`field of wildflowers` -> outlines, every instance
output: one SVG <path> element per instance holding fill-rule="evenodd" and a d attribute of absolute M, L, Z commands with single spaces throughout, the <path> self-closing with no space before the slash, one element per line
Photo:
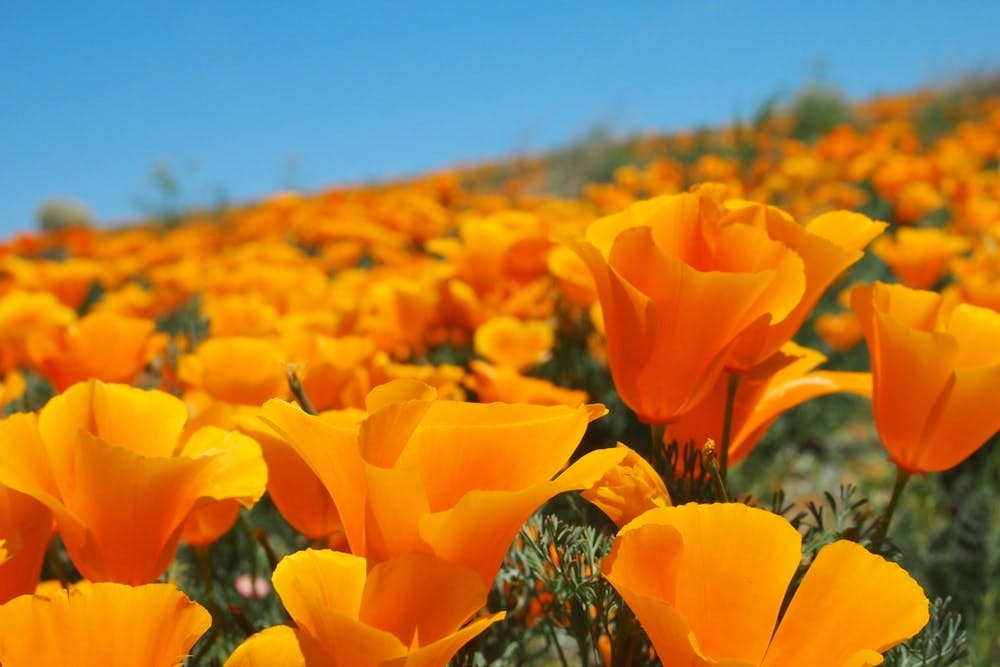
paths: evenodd
<path fill-rule="evenodd" d="M 732 127 L 608 144 L 599 159 L 575 160 L 570 152 L 375 186 L 310 194 L 281 193 L 257 204 L 114 229 L 64 225 L 7 240 L 0 247 L 0 666 L 143 665 L 427 667 L 509 665 L 944 666 L 1000 663 L 1000 453 L 995 444 L 1000 414 L 1000 96 L 936 92 L 881 99 L 853 107 L 821 98 Z"/>

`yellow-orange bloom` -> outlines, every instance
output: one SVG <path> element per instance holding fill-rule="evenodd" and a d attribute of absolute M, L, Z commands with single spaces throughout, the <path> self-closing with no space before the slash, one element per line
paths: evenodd
<path fill-rule="evenodd" d="M 750 369 L 771 355 L 792 337 L 830 282 L 862 255 L 860 249 L 881 232 L 885 225 L 848 212 L 828 213 L 802 226 L 777 209 L 735 201 L 725 202 L 718 188 L 705 187 L 693 193 L 659 197 L 632 205 L 623 212 L 598 220 L 587 229 L 586 239 L 573 245 L 594 274 L 605 322 L 611 368 L 617 390 L 627 404 L 647 423 L 669 423 L 701 401 L 726 368 L 739 371 Z"/>
<path fill-rule="evenodd" d="M 463 626 L 484 604 L 488 589 L 471 570 L 424 555 L 409 555 L 370 566 L 363 557 L 332 551 L 305 550 L 285 557 L 273 574 L 274 587 L 297 627 L 275 626 L 249 638 L 227 661 L 224 667 L 252 667 L 256 665 L 280 665 L 284 667 L 325 667 L 329 665 L 349 665 L 353 667 L 444 667 L 459 648 L 504 616 L 504 612 L 488 615 Z"/>
<path fill-rule="evenodd" d="M 193 354 L 181 357 L 179 369 L 180 379 L 189 387 L 202 390 L 214 399 L 227 402 L 259 406 L 269 398 L 282 397 L 288 394 L 283 355 L 280 349 L 273 343 L 265 339 L 237 337 L 220 337 L 210 339 L 201 344 Z"/>
<path fill-rule="evenodd" d="M 173 667 L 181 665 L 191 647 L 212 624 L 209 613 L 170 584 L 152 584 L 136 587 L 113 583 L 99 583 L 73 587 L 69 590 L 58 589 L 48 596 L 22 595 L 0 606 L 0 662 L 6 667 L 103 667 L 131 665 L 154 667 Z"/>
<path fill-rule="evenodd" d="M 165 334 L 154 334 L 155 324 L 152 320 L 122 316 L 111 312 L 103 312 L 83 317 L 65 330 L 41 333 L 28 339 L 28 349 L 34 366 L 49 379 L 59 392 L 73 384 L 93 378 L 109 382 L 132 383 L 143 369 L 162 349 L 167 341 Z"/>
<path fill-rule="evenodd" d="M 323 483 L 337 507 L 351 552 L 376 562 L 411 553 L 425 553 L 469 567 L 490 583 L 519 528 L 542 503 L 561 492 L 589 487 L 625 455 L 622 450 L 608 449 L 587 454 L 553 480 L 575 450 L 589 421 L 605 412 L 602 406 L 578 407 L 464 403 L 436 399 L 436 392 L 425 383 L 399 379 L 374 389 L 367 398 L 368 417 L 359 424 L 334 423 L 303 413 L 297 406 L 278 400 L 267 401 L 260 415 L 295 449 Z"/>
<path fill-rule="evenodd" d="M 523 321 L 513 317 L 501 316 L 489 320 L 481 325 L 474 334 L 474 346 L 476 353 L 484 357 L 496 365 L 508 367 L 521 371 L 544 362 L 550 357 L 555 340 L 554 332 L 549 324 L 539 321 Z"/>
<path fill-rule="evenodd" d="M 900 228 L 892 239 L 887 237 L 876 240 L 872 247 L 873 253 L 880 257 L 892 270 L 901 283 L 914 289 L 930 289 L 945 275 L 953 259 L 970 248 L 969 240 L 935 228 Z"/>
<path fill-rule="evenodd" d="M 76 317 L 74 311 L 63 305 L 51 294 L 44 292 L 30 292 L 19 290 L 14 290 L 5 294 L 0 299 L 0 373 L 5 374 L 27 363 L 30 359 L 27 348 L 28 336 L 38 335 L 44 332 L 52 332 L 69 325 Z"/>
<path fill-rule="evenodd" d="M 186 519 L 193 510 L 217 500 L 236 499 L 248 508 L 263 494 L 267 472 L 257 444 L 244 435 L 212 427 L 202 428 L 184 442 L 180 438 L 188 413 L 183 403 L 169 394 L 92 381 L 75 385 L 49 402 L 38 414 L 15 414 L 0 422 L 0 483 L 37 499 L 51 510 L 68 552 L 79 571 L 90 580 L 140 584 L 154 581 L 172 561 Z"/>
<path fill-rule="evenodd" d="M 919 586 L 900 566 L 872 554 L 856 543 L 841 540 L 823 548 L 811 565 L 775 631 L 786 590 L 801 560 L 801 535 L 782 517 L 740 504 L 690 505 L 651 510 L 621 529 L 603 566 L 604 574 L 626 601 L 648 634 L 663 664 L 702 667 L 724 664 L 728 667 L 775 667 L 817 665 L 864 667 L 881 663 L 881 653 L 916 634 L 929 621 L 928 600 Z"/>
<path fill-rule="evenodd" d="M 747 455 L 781 414 L 811 399 L 842 392 L 868 397 L 872 395 L 872 380 L 870 372 L 819 371 L 813 370 L 827 359 L 820 352 L 789 342 L 778 353 L 742 376 L 734 399 L 728 460 L 732 465 Z M 728 377 L 721 377 L 707 397 L 690 411 L 668 426 L 664 439 L 677 441 L 682 444 L 692 441 L 699 447 L 709 438 L 721 443 L 728 381 Z"/>
<path fill-rule="evenodd" d="M 953 305 L 936 293 L 909 289 L 903 286 L 877 283 L 872 286 L 855 288 L 852 294 L 852 306 L 863 326 L 870 356 L 874 384 L 873 407 L 875 424 L 883 444 L 896 464 L 911 473 L 946 470 L 966 459 L 1000 429 L 1000 412 L 983 407 L 983 399 L 1000 395 L 1000 317 L 995 311 L 966 304 Z"/>

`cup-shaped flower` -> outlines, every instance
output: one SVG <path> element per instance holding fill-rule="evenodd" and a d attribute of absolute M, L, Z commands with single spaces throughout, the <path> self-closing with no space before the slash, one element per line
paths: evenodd
<path fill-rule="evenodd" d="M 0 662 L 6 667 L 108 667 L 138 665 L 153 667 L 173 667 L 181 664 L 196 641 L 212 625 L 209 613 L 170 584 L 151 584 L 135 587 L 114 583 L 85 583 L 67 590 L 59 589 L 48 595 L 22 595 L 0 606 Z"/>
<path fill-rule="evenodd" d="M 53 522 L 51 512 L 35 499 L 0 485 L 0 539 L 5 557 L 0 557 L 0 604 L 18 595 L 31 593 L 38 581 L 46 548 L 53 533 Z"/>
<path fill-rule="evenodd" d="M 42 331 L 28 339 L 28 349 L 33 365 L 46 376 L 59 392 L 76 383 L 93 378 L 111 382 L 132 383 L 147 363 L 159 353 L 167 342 L 166 335 L 154 333 L 156 323 L 149 319 L 128 317 L 109 312 L 87 315 L 63 330 Z M 108 345 L 108 340 L 115 340 L 115 345 Z"/>
<path fill-rule="evenodd" d="M 835 393 L 849 393 L 870 398 L 872 391 L 872 374 L 865 372 L 825 371 L 814 369 L 825 361 L 826 357 L 818 351 L 789 342 L 777 353 L 741 376 L 734 398 L 728 458 L 729 465 L 742 460 L 753 448 L 780 415 L 808 400 Z M 723 375 L 717 382 L 707 397 L 690 411 L 668 426 L 664 437 L 682 444 L 693 441 L 695 447 L 701 447 L 709 438 L 721 443 L 726 400 L 728 376 Z"/>
<path fill-rule="evenodd" d="M 877 240 L 872 247 L 872 251 L 884 261 L 903 284 L 914 289 L 931 289 L 947 272 L 950 264 L 956 257 L 970 249 L 971 245 L 968 239 L 936 228 L 900 228 L 892 238 L 886 237 Z"/>
<path fill-rule="evenodd" d="M 274 587 L 297 627 L 275 626 L 249 638 L 226 662 L 226 667 L 250 667 L 254 665 L 280 665 L 284 667 L 341 665 L 355 667 L 443 667 L 459 648 L 504 616 L 504 611 L 465 623 L 484 605 L 488 589 L 474 571 L 424 555 L 408 555 L 371 566 L 363 557 L 332 551 L 306 550 L 283 558 L 273 574 Z"/>
<path fill-rule="evenodd" d="M 498 366 L 508 367 L 521 371 L 544 362 L 550 357 L 555 338 L 552 328 L 548 323 L 541 321 L 524 321 L 508 316 L 500 316 L 489 320 L 481 325 L 476 331 L 474 337 L 474 347 L 476 352 Z"/>
<path fill-rule="evenodd" d="M 38 414 L 15 414 L 0 422 L 0 483 L 37 499 L 51 510 L 70 557 L 86 579 L 136 584 L 152 582 L 166 569 L 174 554 L 186 519 L 193 510 L 217 500 L 237 499 L 248 508 L 262 495 L 266 482 L 266 468 L 257 443 L 243 435 L 212 427 L 202 428 L 185 441 L 180 438 L 188 414 L 184 403 L 167 393 L 93 381 L 75 385 L 49 402 Z"/>
<path fill-rule="evenodd" d="M 897 465 L 911 473 L 947 470 L 966 459 L 1000 429 L 1000 411 L 984 406 L 984 399 L 1000 395 L 1000 314 L 992 310 L 965 304 L 953 305 L 937 293 L 914 290 L 898 285 L 876 283 L 868 287 L 857 287 L 852 293 L 852 305 L 864 329 L 873 375 L 873 408 L 875 424 L 882 442 Z"/>
<path fill-rule="evenodd" d="M 801 536 L 783 517 L 740 504 L 688 505 L 651 510 L 622 528 L 602 568 L 605 575 L 622 596 L 648 634 L 662 664 L 738 667 L 804 665 L 836 665 L 862 667 L 881 663 L 881 653 L 916 634 L 928 621 L 928 601 L 920 587 L 903 569 L 851 542 L 839 541 L 823 548 L 811 565 L 775 631 L 786 590 L 801 560 Z"/>
<path fill-rule="evenodd" d="M 881 232 L 885 225 L 855 213 L 829 213 L 801 226 L 778 209 L 725 199 L 719 187 L 704 187 L 696 192 L 659 197 L 632 205 L 623 212 L 600 219 L 588 228 L 585 239 L 572 245 L 593 272 L 604 317 L 611 368 L 617 390 L 625 402 L 647 423 L 669 423 L 698 403 L 709 392 L 724 369 L 748 370 L 776 352 L 797 330 L 830 282 L 862 256 L 860 249 Z"/>
<path fill-rule="evenodd" d="M 377 562 L 412 553 L 426 553 L 473 569 L 489 584 L 522 523 L 543 503 L 560 492 L 588 488 L 625 455 L 625 450 L 609 449 L 588 453 L 553 480 L 577 446 L 589 421 L 605 412 L 602 406 L 567 407 L 507 404 L 476 404 L 436 399 L 435 389 L 414 380 L 397 380 L 375 388 L 367 398 L 368 416 L 360 424 L 340 423 L 306 414 L 293 404 L 274 399 L 263 406 L 261 417 L 294 448 L 320 479 L 336 505 L 351 552 Z"/>
<path fill-rule="evenodd" d="M 212 338 L 202 343 L 193 354 L 180 358 L 179 374 L 181 380 L 189 389 L 201 390 L 216 400 L 258 406 L 269 398 L 285 396 L 288 392 L 281 348 L 269 340 L 243 337 Z"/>

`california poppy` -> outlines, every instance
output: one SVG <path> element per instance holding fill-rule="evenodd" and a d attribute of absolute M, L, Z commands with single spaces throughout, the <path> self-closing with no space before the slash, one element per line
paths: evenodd
<path fill-rule="evenodd" d="M 863 216 L 844 212 L 823 215 L 803 227 L 777 209 L 736 201 L 725 201 L 724 190 L 708 185 L 692 193 L 659 197 L 632 205 L 623 212 L 598 220 L 588 228 L 585 239 L 573 244 L 594 275 L 604 316 L 612 374 L 621 398 L 647 423 L 668 424 L 702 400 L 725 370 L 741 371 L 751 368 L 777 351 L 796 331 L 826 287 L 842 270 L 861 257 L 860 249 L 885 227 Z"/>
<path fill-rule="evenodd" d="M 226 667 L 250 667 L 261 664 L 297 666 L 354 665 L 360 667 L 444 667 L 459 648 L 505 615 L 503 611 L 465 623 L 483 606 L 489 588 L 471 570 L 424 555 L 410 555 L 371 565 L 362 557 L 334 551 L 305 550 L 283 558 L 273 575 L 274 587 L 297 627 L 275 626 L 249 638 L 226 662 Z"/>
<path fill-rule="evenodd" d="M 775 630 L 787 587 L 801 560 L 801 535 L 782 517 L 740 504 L 692 504 L 650 510 L 621 529 L 602 570 L 638 618 L 663 663 L 704 667 L 723 663 L 735 667 L 803 665 L 839 665 L 862 667 L 881 663 L 881 653 L 916 634 L 929 621 L 928 601 L 919 585 L 900 566 L 872 554 L 856 543 L 840 540 L 824 547 L 814 560 Z"/>
<path fill-rule="evenodd" d="M 260 415 L 303 459 L 323 483 L 337 507 L 351 551 L 376 562 L 411 553 L 426 553 L 469 567 L 490 583 L 519 528 L 542 503 L 560 492 L 589 487 L 626 454 L 622 449 L 604 449 L 584 456 L 553 480 L 579 443 L 588 422 L 604 413 L 603 406 L 566 407 L 505 404 L 475 404 L 437 399 L 434 389 L 418 381 L 397 380 L 375 388 L 367 398 L 368 416 L 359 424 L 335 423 L 303 413 L 297 406 L 280 400 L 267 401 Z"/>
<path fill-rule="evenodd" d="M 75 385 L 49 402 L 37 416 L 32 413 L 15 414 L 0 422 L 0 483 L 37 499 L 52 511 L 67 550 L 78 570 L 89 580 L 140 584 L 154 581 L 172 561 L 184 523 L 191 511 L 216 500 L 237 499 L 248 508 L 263 494 L 267 472 L 257 444 L 244 435 L 206 426 L 181 445 L 180 436 L 188 413 L 183 403 L 167 393 L 93 381 Z"/>
<path fill-rule="evenodd" d="M 873 407 L 875 424 L 881 440 L 895 463 L 907 472 L 915 473 L 946 470 L 966 459 L 1000 429 L 1000 412 L 983 408 L 983 397 L 1000 395 L 1000 314 L 992 310 L 966 304 L 953 305 L 937 293 L 915 290 L 899 285 L 876 283 L 872 286 L 854 288 L 852 306 L 863 327 L 871 361 L 874 386 Z"/>

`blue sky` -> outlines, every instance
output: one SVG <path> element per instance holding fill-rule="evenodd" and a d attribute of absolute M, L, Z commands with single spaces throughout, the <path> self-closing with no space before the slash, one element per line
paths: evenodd
<path fill-rule="evenodd" d="M 181 199 L 196 204 L 253 199 L 286 187 L 309 189 L 401 175 L 562 145 L 599 124 L 623 132 L 696 126 L 749 116 L 769 96 L 793 92 L 811 78 L 817 60 L 825 61 L 826 80 L 856 98 L 932 83 L 970 71 L 1000 66 L 1000 3 L 870 2 L 469 2 L 59 2 L 8 0 L 0 4 L 0 235 L 31 226 L 38 202 L 51 195 L 71 196 L 84 202 L 105 222 L 133 218 L 157 199 L 150 174 L 156 164 L 169 166 L 181 182 Z"/>

